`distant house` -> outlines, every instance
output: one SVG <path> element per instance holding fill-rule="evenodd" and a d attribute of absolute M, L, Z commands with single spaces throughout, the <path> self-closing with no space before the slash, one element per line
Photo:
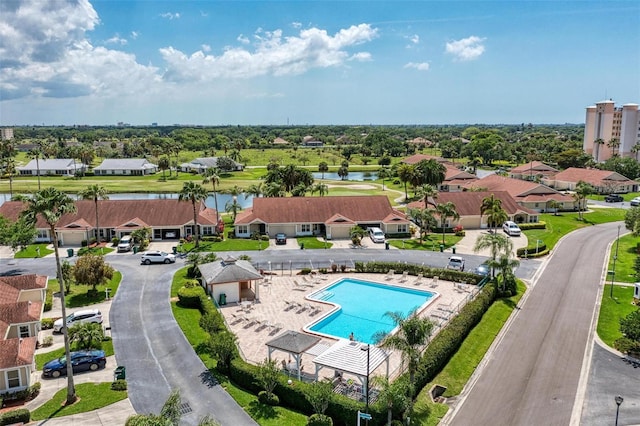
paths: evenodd
<path fill-rule="evenodd" d="M 75 161 L 75 159 L 40 159 L 37 161 L 34 159 L 29 162 L 26 166 L 16 168 L 20 175 L 41 175 L 74 176 L 78 173 L 83 173 L 88 169 L 87 165 Z"/>
<path fill-rule="evenodd" d="M 238 214 L 235 223 L 235 233 L 237 237 L 249 237 L 256 231 L 273 237 L 277 233 L 284 233 L 289 236 L 324 236 L 328 239 L 344 239 L 350 237 L 350 229 L 355 226 L 365 227 L 379 227 L 387 234 L 408 234 L 410 222 L 403 213 L 393 208 L 386 196 L 326 196 L 322 197 L 254 198 L 252 207 Z"/>
<path fill-rule="evenodd" d="M 322 141 L 318 140 L 312 136 L 305 136 L 302 141 L 302 145 L 310 147 L 319 147 L 324 145 Z"/>
<path fill-rule="evenodd" d="M 534 223 L 539 221 L 539 216 L 537 212 L 520 205 L 515 200 L 508 192 L 502 191 L 484 192 L 486 191 L 471 191 L 467 192 L 440 192 L 434 204 L 451 202 L 456 206 L 456 210 L 460 217 L 458 221 L 448 223 L 449 227 L 460 225 L 467 229 L 475 229 L 488 228 L 487 215 L 480 215 L 480 210 L 483 200 L 492 195 L 497 199 L 501 200 L 501 206 L 507 214 L 510 220 L 519 223 Z M 409 208 L 417 208 L 422 209 L 426 206 L 423 200 L 410 203 L 406 206 Z"/>
<path fill-rule="evenodd" d="M 512 168 L 509 173 L 509 177 L 516 179 L 528 180 L 530 181 L 539 180 L 545 177 L 558 173 L 559 170 L 539 161 L 534 161 Z"/>
<path fill-rule="evenodd" d="M 151 229 L 151 239 L 156 240 L 177 240 L 195 234 L 192 203 L 174 199 L 159 199 L 155 200 L 98 200 L 100 235 L 101 239 L 109 241 L 114 237 L 119 238 L 136 230 L 147 227 Z M 77 213 L 63 215 L 59 221 L 56 230 L 60 244 L 67 246 L 76 246 L 95 235 L 95 204 L 93 200 L 76 200 Z M 217 217 L 215 209 L 210 209 L 203 202 L 198 207 L 198 225 L 201 235 L 217 235 Z M 0 214 L 12 221 L 17 220 L 25 205 L 19 201 L 7 201 L 0 206 Z M 37 234 L 35 242 L 48 242 L 52 240 L 48 225 L 39 216 L 36 224 Z"/>
<path fill-rule="evenodd" d="M 616 172 L 596 169 L 570 168 L 547 177 L 542 180 L 545 184 L 558 190 L 565 190 L 574 191 L 579 180 L 590 184 L 595 188 L 596 192 L 605 194 L 612 193 L 625 193 L 638 191 L 638 182 L 632 180 Z"/>
<path fill-rule="evenodd" d="M 183 163 L 179 166 L 181 171 L 186 172 L 200 173 L 204 173 L 207 169 L 212 168 L 218 168 L 218 157 L 204 157 L 202 158 L 197 158 L 187 163 Z M 241 171 L 245 168 L 243 165 L 234 161 L 234 166 L 233 171 Z"/>
<path fill-rule="evenodd" d="M 468 190 L 475 190 L 492 192 L 499 191 L 507 191 L 519 205 L 528 209 L 538 212 L 552 211 L 556 208 L 551 206 L 556 202 L 558 210 L 574 210 L 576 207 L 574 198 L 570 195 L 564 194 L 543 184 L 491 174 L 481 179 L 476 180 L 464 186 Z"/>
<path fill-rule="evenodd" d="M 286 140 L 280 137 L 276 137 L 273 141 L 272 144 L 275 145 L 286 145 L 290 143 Z"/>
<path fill-rule="evenodd" d="M 35 370 L 34 356 L 39 334 L 41 327 L 40 323 L 46 297 L 47 277 L 36 275 L 21 275 L 17 276 L 6 276 L 0 277 L 0 394 L 17 392 L 28 388 L 31 384 L 31 378 Z"/>
<path fill-rule="evenodd" d="M 416 145 L 429 146 L 427 147 L 433 146 L 433 142 L 432 141 L 422 137 L 417 137 L 408 141 L 411 144 Z"/>
<path fill-rule="evenodd" d="M 404 158 L 401 162 L 406 164 L 413 165 L 418 163 L 424 160 L 434 160 L 440 163 L 449 163 L 449 161 L 441 157 L 425 154 L 416 154 L 411 156 Z"/>
<path fill-rule="evenodd" d="M 445 180 L 440 184 L 438 190 L 445 192 L 459 192 L 463 190 L 464 186 L 479 179 L 473 174 L 463 170 L 461 170 L 449 164 L 444 164 L 446 168 L 445 176 Z"/>
<path fill-rule="evenodd" d="M 158 171 L 158 166 L 149 162 L 145 159 L 105 159 L 101 164 L 93 169 L 96 176 L 113 175 L 122 175 L 139 176 L 153 174 Z"/>

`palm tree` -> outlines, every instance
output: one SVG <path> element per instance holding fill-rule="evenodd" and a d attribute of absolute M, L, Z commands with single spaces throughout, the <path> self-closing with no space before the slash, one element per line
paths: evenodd
<path fill-rule="evenodd" d="M 13 158 L 9 158 L 5 160 L 5 172 L 7 173 L 9 180 L 10 193 L 10 197 L 13 198 L 13 186 L 12 188 L 13 180 L 13 176 L 15 175 L 16 171 L 16 164 L 14 159 Z"/>
<path fill-rule="evenodd" d="M 108 192 L 105 188 L 98 185 L 89 185 L 86 189 L 79 192 L 80 197 L 85 200 L 93 200 L 95 205 L 96 233 L 96 239 L 99 244 L 100 242 L 99 213 L 99 200 L 109 200 Z"/>
<path fill-rule="evenodd" d="M 95 323 L 79 323 L 69 328 L 69 338 L 70 342 L 78 342 L 78 348 L 84 350 L 97 349 L 96 345 L 103 340 L 104 336 L 102 325 Z"/>
<path fill-rule="evenodd" d="M 611 138 L 607 144 L 608 147 L 611 148 L 611 155 L 612 157 L 617 156 L 616 150 L 620 145 L 620 140 L 617 138 Z"/>
<path fill-rule="evenodd" d="M 445 245 L 445 229 L 446 223 L 448 218 L 452 218 L 454 221 L 459 219 L 460 217 L 453 202 L 446 202 L 448 203 L 438 204 L 435 210 L 440 218 L 442 231 L 442 244 Z"/>
<path fill-rule="evenodd" d="M 216 211 L 216 225 L 219 221 L 219 212 L 217 200 L 217 188 L 220 183 L 220 179 L 218 169 L 211 167 L 206 170 L 204 174 L 203 184 L 211 183 L 213 188 L 214 202 L 215 207 Z"/>
<path fill-rule="evenodd" d="M 492 279 L 495 275 L 494 270 L 498 256 L 502 254 L 511 256 L 513 248 L 513 244 L 512 240 L 501 234 L 495 233 L 481 234 L 477 239 L 474 246 L 474 252 L 478 252 L 485 249 L 489 248 L 490 252 L 492 273 Z"/>
<path fill-rule="evenodd" d="M 385 167 L 382 167 L 382 168 L 378 170 L 378 178 L 383 180 L 382 181 L 382 189 L 384 192 L 385 188 L 385 179 L 387 179 L 391 177 L 391 173 L 389 169 Z"/>
<path fill-rule="evenodd" d="M 422 244 L 425 236 L 431 231 L 432 227 L 438 226 L 434 214 L 436 210 L 424 208 L 426 209 L 410 209 L 409 214 L 413 219 L 417 221 L 420 227 L 420 244 Z"/>
<path fill-rule="evenodd" d="M 436 199 L 438 195 L 438 191 L 436 187 L 430 184 L 425 184 L 419 188 L 417 192 L 420 197 L 424 199 L 425 207 L 427 209 L 429 204 L 436 206 L 435 202 L 429 202 L 429 198 Z"/>
<path fill-rule="evenodd" d="M 496 226 L 504 222 L 508 217 L 504 218 L 503 220 L 498 222 L 500 218 L 499 212 L 502 208 L 501 206 L 502 200 L 498 198 L 495 198 L 494 193 L 489 196 L 484 198 L 482 201 L 480 209 L 480 214 L 481 218 L 486 213 L 488 213 L 487 217 L 488 223 L 492 231 L 495 231 Z"/>
<path fill-rule="evenodd" d="M 408 199 L 407 187 L 407 183 L 412 180 L 414 174 L 414 170 L 413 166 L 405 163 L 403 163 L 398 166 L 397 170 L 398 178 L 402 181 L 404 185 L 405 195 L 405 199 Z"/>
<path fill-rule="evenodd" d="M 408 388 L 406 380 L 399 379 L 390 383 L 389 378 L 382 376 L 376 376 L 372 378 L 372 383 L 379 389 L 378 400 L 387 407 L 387 426 L 391 425 L 394 407 L 397 411 L 401 411 L 405 409 L 408 403 L 407 392 L 408 394 Z"/>
<path fill-rule="evenodd" d="M 554 211 L 554 216 L 557 216 L 558 210 L 561 204 L 557 201 L 552 199 L 547 204 L 549 209 L 553 209 Z"/>
<path fill-rule="evenodd" d="M 322 179 L 324 179 L 324 173 L 329 171 L 329 168 L 327 163 L 323 161 L 321 162 L 320 162 L 318 167 L 318 171 L 322 173 Z"/>
<path fill-rule="evenodd" d="M 36 161 L 37 172 L 38 184 L 38 190 L 41 190 L 40 172 L 39 163 L 39 159 L 44 157 L 42 150 L 38 147 L 39 148 L 34 148 L 29 151 L 28 153 L 29 157 L 35 159 Z"/>
<path fill-rule="evenodd" d="M 593 156 L 596 162 L 600 161 L 599 160 L 600 152 L 600 146 L 606 143 L 605 142 L 604 140 L 600 138 L 597 139 L 593 141 Z"/>
<path fill-rule="evenodd" d="M 61 269 L 60 255 L 58 249 L 58 240 L 55 228 L 61 217 L 65 214 L 75 213 L 77 209 L 73 200 L 69 196 L 58 190 L 51 187 L 35 192 L 31 198 L 27 200 L 27 205 L 22 214 L 28 222 L 35 226 L 38 217 L 42 217 L 49 227 L 54 249 L 56 261 L 56 268 L 59 285 L 61 304 L 61 313 L 63 321 L 63 327 L 64 343 L 67 367 L 67 405 L 72 404 L 76 399 L 71 360 L 68 330 L 66 321 L 65 290 L 64 281 Z"/>
<path fill-rule="evenodd" d="M 502 279 L 502 286 L 501 290 L 504 291 L 506 287 L 507 282 L 513 280 L 515 282 L 514 269 L 518 267 L 520 263 L 517 259 L 514 259 L 507 255 L 501 257 L 496 263 L 496 267 L 501 271 Z"/>
<path fill-rule="evenodd" d="M 207 198 L 208 194 L 205 188 L 198 184 L 192 181 L 188 181 L 183 184 L 183 188 L 179 194 L 179 201 L 189 201 L 192 203 L 193 211 L 194 228 L 195 236 L 195 247 L 198 248 L 199 246 L 200 233 L 197 219 L 198 215 L 198 206 Z"/>
<path fill-rule="evenodd" d="M 324 196 L 325 195 L 329 192 L 329 186 L 321 182 L 317 184 L 316 184 L 311 187 L 311 192 L 312 196 L 315 192 L 318 192 L 320 197 Z"/>
<path fill-rule="evenodd" d="M 337 173 L 341 180 L 345 180 L 348 177 L 349 171 L 347 166 L 342 166 L 338 169 Z"/>
<path fill-rule="evenodd" d="M 244 191 L 244 194 L 245 200 L 250 196 L 257 198 L 263 195 L 264 187 L 264 185 L 261 181 L 260 183 L 254 184 L 249 185 Z"/>
<path fill-rule="evenodd" d="M 166 156 L 162 156 L 158 161 L 158 168 L 162 170 L 163 171 L 162 178 L 164 180 L 166 179 L 165 172 L 168 169 L 170 169 L 170 161 L 168 157 Z"/>
<path fill-rule="evenodd" d="M 585 208 L 586 202 L 587 197 L 595 191 L 593 186 L 583 181 L 579 181 L 576 185 L 575 192 L 573 196 L 576 201 L 578 205 L 579 220 L 583 220 L 582 210 Z"/>
<path fill-rule="evenodd" d="M 242 209 L 241 205 L 238 203 L 237 198 L 236 196 L 233 196 L 231 200 L 226 203 L 225 207 L 225 211 L 232 214 L 232 220 L 234 223 L 237 216 L 237 213 Z"/>

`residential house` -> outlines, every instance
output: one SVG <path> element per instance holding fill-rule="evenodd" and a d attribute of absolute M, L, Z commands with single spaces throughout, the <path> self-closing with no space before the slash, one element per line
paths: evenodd
<path fill-rule="evenodd" d="M 480 212 L 483 200 L 492 195 L 497 199 L 501 200 L 501 206 L 507 214 L 509 220 L 519 223 L 535 223 L 539 221 L 539 216 L 537 212 L 522 206 L 518 204 L 514 198 L 506 191 L 495 191 L 491 192 L 483 191 L 469 191 L 465 192 L 440 192 L 432 204 L 436 204 L 451 202 L 456 206 L 456 210 L 460 217 L 458 221 L 449 221 L 446 227 L 453 227 L 460 225 L 467 229 L 480 229 L 489 227 L 486 214 L 481 216 Z M 424 200 L 409 203 L 407 207 L 411 209 L 416 208 L 421 209 L 425 208 Z M 431 204 L 429 207 L 434 208 Z"/>
<path fill-rule="evenodd" d="M 388 235 L 408 235 L 410 222 L 403 213 L 393 208 L 386 196 L 326 196 L 318 197 L 254 198 L 252 207 L 239 213 L 235 222 L 235 233 L 237 237 L 250 237 L 255 231 L 273 236 L 277 233 L 284 233 L 289 236 L 324 236 L 328 239 L 344 239 L 350 237 L 350 229 L 356 225 L 365 229 L 369 227 L 379 227 Z"/>
<path fill-rule="evenodd" d="M 45 301 L 48 277 L 36 275 L 21 275 L 19 276 L 6 276 L 0 277 L 0 394 L 13 393 L 27 389 L 31 384 L 31 375 L 36 370 L 34 356 L 40 329 L 40 323 Z"/>
<path fill-rule="evenodd" d="M 198 268 L 201 274 L 201 285 L 205 288 L 206 292 L 222 305 L 226 303 L 235 303 L 245 300 L 259 300 L 259 284 L 257 280 L 261 280 L 263 277 L 247 260 L 238 260 L 232 257 L 226 259 L 198 265 Z M 223 298 L 220 294 L 224 294 Z"/>
<path fill-rule="evenodd" d="M 410 140 L 407 142 L 413 145 L 423 146 L 430 147 L 434 145 L 432 141 L 422 137 L 417 137 L 415 138 Z"/>
<path fill-rule="evenodd" d="M 570 195 L 562 193 L 543 184 L 491 174 L 483 178 L 465 185 L 465 189 L 475 191 L 486 191 L 490 192 L 503 191 L 508 192 L 516 201 L 521 206 L 537 212 L 555 211 L 556 207 L 559 210 L 573 210 L 577 209 L 574 198 Z"/>
<path fill-rule="evenodd" d="M 509 173 L 509 177 L 516 179 L 519 179 L 533 181 L 539 181 L 543 178 L 558 173 L 559 170 L 539 161 L 534 161 L 512 168 Z"/>
<path fill-rule="evenodd" d="M 213 168 L 218 168 L 218 157 L 205 157 L 201 158 L 196 158 L 188 163 L 183 163 L 179 166 L 180 170 L 184 172 L 203 173 L 208 169 Z M 234 161 L 234 166 L 233 171 L 241 171 L 245 168 L 243 165 Z"/>
<path fill-rule="evenodd" d="M 302 145 L 309 147 L 320 147 L 324 145 L 324 143 L 320 140 L 319 140 L 312 136 L 305 136 L 302 141 Z"/>
<path fill-rule="evenodd" d="M 597 193 L 607 194 L 610 193 L 625 193 L 638 191 L 638 182 L 632 180 L 616 172 L 596 169 L 569 168 L 554 175 L 546 177 L 542 181 L 549 186 L 558 190 L 567 190 L 571 191 L 575 190 L 577 183 L 581 181 L 591 184 L 595 189 Z"/>
<path fill-rule="evenodd" d="M 105 159 L 101 164 L 93 169 L 96 176 L 114 175 L 135 176 L 139 176 L 153 174 L 158 171 L 158 166 L 149 162 L 145 159 Z"/>
<path fill-rule="evenodd" d="M 414 154 L 414 155 L 404 158 L 401 162 L 406 164 L 413 165 L 418 163 L 424 160 L 434 160 L 440 163 L 450 163 L 449 161 L 441 157 L 432 155 L 424 154 Z"/>
<path fill-rule="evenodd" d="M 74 176 L 79 173 L 84 173 L 88 168 L 88 166 L 73 159 L 41 159 L 37 160 L 33 159 L 26 166 L 18 167 L 16 168 L 20 175 L 31 175 L 35 176 L 40 175 Z"/>
<path fill-rule="evenodd" d="M 192 203 L 173 199 L 159 199 L 155 200 L 98 200 L 100 235 L 101 239 L 108 241 L 130 234 L 135 230 L 147 227 L 151 229 L 152 240 L 175 240 L 188 237 L 195 234 Z M 60 218 L 56 230 L 60 244 L 64 246 L 73 246 L 78 245 L 96 234 L 95 221 L 95 204 L 93 200 L 76 200 L 77 213 L 64 215 Z M 202 201 L 198 206 L 198 225 L 201 235 L 215 235 L 220 230 L 215 209 L 208 208 Z M 17 219 L 24 208 L 24 204 L 19 201 L 7 201 L 0 206 L 0 214 L 12 221 Z M 36 224 L 37 232 L 36 242 L 47 242 L 52 240 L 49 227 L 39 216 Z"/>
<path fill-rule="evenodd" d="M 473 174 L 453 166 L 445 163 L 446 170 L 445 175 L 445 180 L 439 185 L 438 190 L 442 192 L 461 192 L 465 186 L 473 182 L 478 180 L 477 176 Z"/>
<path fill-rule="evenodd" d="M 289 143 L 288 141 L 280 137 L 276 137 L 273 141 L 272 144 L 275 145 L 288 145 Z"/>

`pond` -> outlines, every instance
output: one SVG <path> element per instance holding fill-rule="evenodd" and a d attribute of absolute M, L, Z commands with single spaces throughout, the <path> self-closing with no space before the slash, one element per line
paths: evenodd
<path fill-rule="evenodd" d="M 345 179 L 347 181 L 372 181 L 378 179 L 378 173 L 374 171 L 375 172 L 364 171 L 366 172 L 349 172 Z M 337 172 L 324 172 L 324 180 L 341 180 L 341 179 Z M 320 172 L 312 172 L 314 179 L 319 180 L 323 180 L 323 174 Z"/>

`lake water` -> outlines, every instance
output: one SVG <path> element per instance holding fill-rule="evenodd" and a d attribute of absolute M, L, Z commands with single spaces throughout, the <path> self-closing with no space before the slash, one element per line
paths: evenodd
<path fill-rule="evenodd" d="M 348 181 L 370 181 L 375 180 L 379 177 L 377 172 L 349 172 L 349 173 L 345 180 Z M 341 180 L 341 179 L 337 172 L 325 172 L 324 175 L 324 180 Z M 319 172 L 312 172 L 314 179 L 319 180 L 323 180 L 323 174 Z"/>

